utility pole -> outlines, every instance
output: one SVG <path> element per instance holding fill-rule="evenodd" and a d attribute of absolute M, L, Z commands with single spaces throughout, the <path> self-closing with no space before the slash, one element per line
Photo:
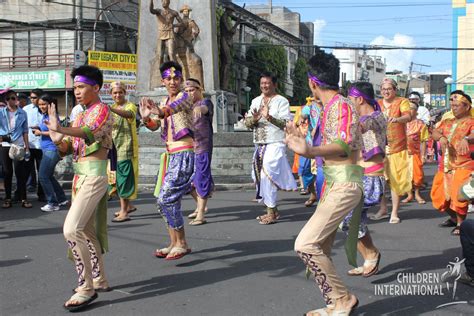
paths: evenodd
<path fill-rule="evenodd" d="M 420 70 L 421 72 L 421 67 L 432 67 L 429 65 L 422 64 L 411 62 L 410 64 L 408 78 L 407 88 L 405 92 L 405 97 L 408 97 L 409 93 L 410 84 L 411 80 L 412 70 L 413 72 L 413 66 L 415 65 L 420 66 Z"/>
<path fill-rule="evenodd" d="M 78 25 L 79 29 L 79 38 L 78 42 L 79 50 L 83 51 L 83 33 L 82 29 L 83 13 L 83 0 L 80 0 L 79 9 L 79 17 L 77 25 Z"/>

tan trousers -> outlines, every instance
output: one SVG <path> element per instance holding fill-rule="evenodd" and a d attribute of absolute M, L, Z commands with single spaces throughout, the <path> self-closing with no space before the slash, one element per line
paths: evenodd
<path fill-rule="evenodd" d="M 335 300 L 344 296 L 348 293 L 347 289 L 337 274 L 336 270 L 330 258 L 331 249 L 333 244 L 337 229 L 339 225 L 348 213 L 358 205 L 362 196 L 362 191 L 359 185 L 350 182 L 348 183 L 334 183 L 332 187 L 328 189 L 327 194 L 319 204 L 315 212 L 300 232 L 295 242 L 295 250 L 315 276 L 315 280 L 321 291 L 324 299 L 327 305 L 331 305 L 335 304 Z"/>
<path fill-rule="evenodd" d="M 81 293 L 90 293 L 94 291 L 94 284 L 98 287 L 108 283 L 104 273 L 104 268 L 100 244 L 97 239 L 95 226 L 96 218 L 96 209 L 99 202 L 106 193 L 108 182 L 106 176 L 87 176 L 76 195 L 66 217 L 63 228 L 63 233 L 72 253 L 78 275 L 78 288 Z"/>

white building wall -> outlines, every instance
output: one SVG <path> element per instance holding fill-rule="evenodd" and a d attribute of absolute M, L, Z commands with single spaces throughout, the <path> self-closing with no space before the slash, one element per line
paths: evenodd
<path fill-rule="evenodd" d="M 369 82 L 373 84 L 376 95 L 380 93 L 380 84 L 384 77 L 385 76 L 386 64 L 380 57 L 365 54 L 360 50 L 338 49 L 333 51 L 334 56 L 340 60 L 340 80 L 339 84 L 342 85 L 343 73 L 346 75 L 345 80 L 354 82 L 359 81 L 363 72 L 365 72 L 368 76 Z"/>

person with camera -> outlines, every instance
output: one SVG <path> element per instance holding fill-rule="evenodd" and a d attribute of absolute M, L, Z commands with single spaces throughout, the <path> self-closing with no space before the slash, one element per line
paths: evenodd
<path fill-rule="evenodd" d="M 33 206 L 27 201 L 26 182 L 28 177 L 26 164 L 30 157 L 28 137 L 28 124 L 26 112 L 17 106 L 17 96 L 15 91 L 9 90 L 5 95 L 6 107 L 0 108 L 0 136 L 1 140 L 0 155 L 5 175 L 5 199 L 2 208 L 8 208 L 12 207 L 12 203 L 11 198 L 13 171 L 15 171 L 17 182 L 17 191 L 23 208 L 30 208 Z"/>
<path fill-rule="evenodd" d="M 41 141 L 40 144 L 42 152 L 42 157 L 39 169 L 39 181 L 47 200 L 47 204 L 41 207 L 41 211 L 46 212 L 59 211 L 61 206 L 67 206 L 69 203 L 63 189 L 54 176 L 55 168 L 61 158 L 55 144 L 49 136 L 49 130 L 44 121 L 49 121 L 48 108 L 50 106 L 57 108 L 57 102 L 50 94 L 42 94 L 38 100 L 38 106 L 42 116 L 39 126 L 33 128 L 32 131 L 35 136 L 40 137 Z"/>

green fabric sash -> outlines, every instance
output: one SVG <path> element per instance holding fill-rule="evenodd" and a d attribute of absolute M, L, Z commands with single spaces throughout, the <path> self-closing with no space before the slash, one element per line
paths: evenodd
<path fill-rule="evenodd" d="M 79 177 L 73 184 L 73 195 L 80 190 L 81 187 L 87 176 L 107 176 L 107 160 L 88 160 L 90 161 L 75 162 L 73 165 L 74 173 Z M 96 234 L 101 247 L 101 252 L 104 253 L 109 250 L 108 244 L 107 227 L 107 194 L 104 194 L 99 203 L 96 209 Z M 72 260 L 73 258 L 71 252 L 69 248 L 68 257 Z"/>
<path fill-rule="evenodd" d="M 88 161 L 77 162 L 73 163 L 73 167 L 75 175 L 94 176 L 107 176 L 107 160 L 86 160 Z"/>
<path fill-rule="evenodd" d="M 357 268 L 357 251 L 358 233 L 362 209 L 364 204 L 363 187 L 362 177 L 363 177 L 364 170 L 361 166 L 355 165 L 337 165 L 335 166 L 324 166 L 323 169 L 326 185 L 325 191 L 323 197 L 324 200 L 333 184 L 338 183 L 345 183 L 349 182 L 356 183 L 360 188 L 362 192 L 361 198 L 357 206 L 353 211 L 351 220 L 349 226 L 348 236 L 345 243 L 345 249 L 349 264 Z"/>
<path fill-rule="evenodd" d="M 163 180 L 167 170 L 169 161 L 169 153 L 165 152 L 161 154 L 160 159 L 160 164 L 159 171 L 157 177 L 157 181 L 155 186 L 154 195 L 156 197 L 158 197 L 163 183 Z"/>

